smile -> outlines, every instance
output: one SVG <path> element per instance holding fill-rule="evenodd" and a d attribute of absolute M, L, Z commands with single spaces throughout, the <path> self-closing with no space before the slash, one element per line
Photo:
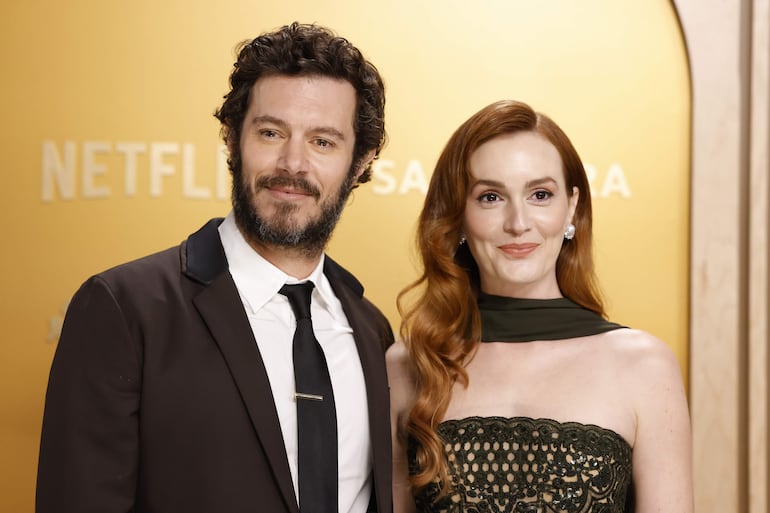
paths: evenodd
<path fill-rule="evenodd" d="M 289 201 L 298 200 L 310 197 L 314 197 L 313 193 L 303 190 L 287 187 L 269 187 L 265 189 L 271 193 L 269 194 L 273 197 L 280 200 L 287 200 Z"/>
<path fill-rule="evenodd" d="M 263 189 L 267 190 L 272 197 L 278 200 L 285 201 L 297 201 L 309 197 L 319 199 L 320 193 L 316 187 L 304 178 L 300 177 L 295 177 L 279 176 L 274 175 L 262 177 L 256 181 L 256 190 Z"/>
<path fill-rule="evenodd" d="M 533 243 L 524 243 L 520 244 L 508 244 L 497 247 L 506 254 L 512 257 L 517 258 L 523 258 L 527 256 L 531 253 L 538 248 L 539 244 Z"/>

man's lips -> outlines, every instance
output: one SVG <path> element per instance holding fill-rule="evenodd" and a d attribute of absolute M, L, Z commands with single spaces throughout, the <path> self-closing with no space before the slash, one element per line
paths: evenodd
<path fill-rule="evenodd" d="M 298 199 L 306 197 L 311 197 L 315 196 L 312 193 L 305 190 L 282 186 L 276 187 L 268 187 L 266 188 L 272 195 L 281 199 Z"/>
<path fill-rule="evenodd" d="M 262 189 L 266 189 L 274 198 L 285 200 L 302 199 L 306 197 L 312 197 L 317 199 L 321 196 L 319 190 L 302 177 L 273 176 L 260 177 L 256 183 L 257 190 Z"/>
<path fill-rule="evenodd" d="M 517 243 L 515 244 L 509 244 L 498 246 L 499 249 L 508 255 L 514 257 L 520 258 L 525 257 L 535 250 L 540 245 L 536 243 Z"/>

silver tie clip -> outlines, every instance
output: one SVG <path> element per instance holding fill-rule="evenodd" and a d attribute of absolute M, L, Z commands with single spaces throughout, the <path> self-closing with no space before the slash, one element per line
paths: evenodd
<path fill-rule="evenodd" d="M 295 401 L 298 399 L 303 399 L 317 401 L 323 401 L 323 397 L 322 395 L 310 394 L 296 392 L 295 391 L 294 396 Z"/>

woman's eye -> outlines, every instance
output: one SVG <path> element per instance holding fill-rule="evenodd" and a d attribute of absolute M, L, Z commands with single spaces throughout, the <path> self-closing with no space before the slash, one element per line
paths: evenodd
<path fill-rule="evenodd" d="M 489 203 L 497 201 L 500 199 L 499 195 L 495 193 L 491 192 L 487 192 L 487 193 L 482 194 L 479 198 L 480 201 Z"/>
<path fill-rule="evenodd" d="M 537 190 L 533 195 L 534 199 L 541 201 L 546 200 L 552 197 L 553 195 L 554 194 L 549 191 L 545 190 Z"/>

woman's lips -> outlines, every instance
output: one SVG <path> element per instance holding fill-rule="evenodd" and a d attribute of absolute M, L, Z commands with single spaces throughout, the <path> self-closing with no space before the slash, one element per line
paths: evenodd
<path fill-rule="evenodd" d="M 540 245 L 536 243 L 519 243 L 515 244 L 508 244 L 497 247 L 508 255 L 517 258 L 522 258 L 527 256 L 535 250 Z"/>

